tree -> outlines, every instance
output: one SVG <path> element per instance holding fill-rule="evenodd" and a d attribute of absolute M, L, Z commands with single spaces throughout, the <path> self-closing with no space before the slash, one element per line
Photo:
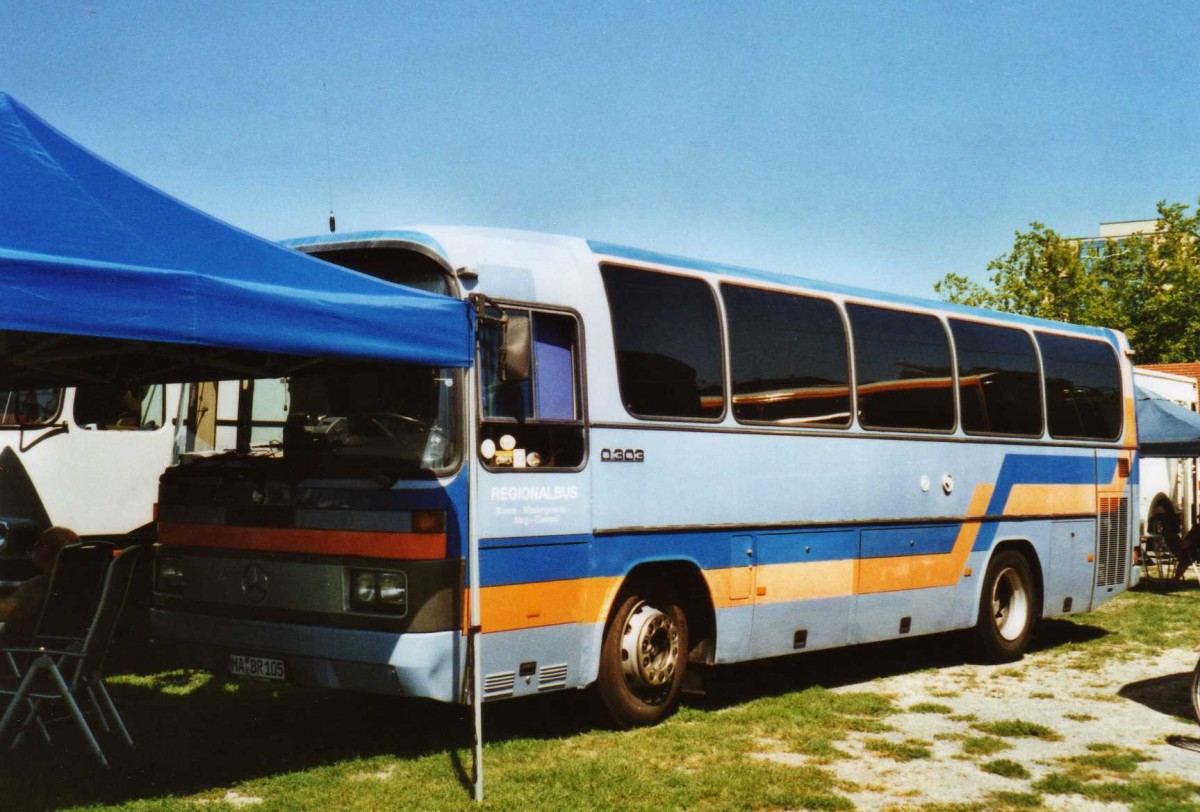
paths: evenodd
<path fill-rule="evenodd" d="M 1126 333 L 1140 363 L 1200 361 L 1200 208 L 1193 214 L 1187 205 L 1158 203 L 1159 220 L 1155 232 L 1117 239 L 1083 241 L 1064 237 L 1039 222 L 1032 222 L 1028 231 L 1016 233 L 1012 250 L 988 263 L 990 285 L 982 285 L 958 274 L 949 274 L 934 285 L 935 292 L 947 301 L 1049 319 L 1116 328 Z"/>

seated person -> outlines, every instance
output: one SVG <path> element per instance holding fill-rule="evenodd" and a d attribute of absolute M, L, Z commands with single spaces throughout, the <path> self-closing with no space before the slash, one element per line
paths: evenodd
<path fill-rule="evenodd" d="M 50 574 L 59 551 L 65 546 L 80 542 L 78 535 L 72 530 L 62 527 L 51 527 L 41 533 L 32 551 L 32 562 L 41 573 L 23 584 L 10 596 L 0 600 L 0 620 L 3 624 L 3 630 L 0 634 L 0 642 L 11 644 L 27 642 L 31 639 L 49 588 Z"/>

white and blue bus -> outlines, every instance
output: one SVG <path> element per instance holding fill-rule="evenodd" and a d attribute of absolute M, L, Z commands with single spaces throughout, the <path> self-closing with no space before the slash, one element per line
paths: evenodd
<path fill-rule="evenodd" d="M 165 472 L 160 489 L 153 623 L 158 636 L 184 645 L 209 669 L 324 686 L 461 701 L 467 696 L 468 636 L 476 631 L 484 701 L 594 686 L 618 726 L 654 723 L 673 710 L 689 663 L 719 664 L 972 628 L 983 653 L 996 661 L 1021 657 L 1038 618 L 1088 611 L 1132 585 L 1131 546 L 1136 518 L 1136 431 L 1128 347 L 1121 334 L 715 264 L 575 238 L 485 229 L 423 228 L 292 240 L 295 249 L 400 284 L 472 300 L 478 317 L 476 366 L 466 370 L 327 359 L 306 360 L 278 379 L 188 387 L 180 420 L 180 463 Z M 197 418 L 205 390 L 235 400 L 236 424 L 224 442 L 198 439 Z M 465 573 L 477 552 L 479 589 L 472 595 Z"/>

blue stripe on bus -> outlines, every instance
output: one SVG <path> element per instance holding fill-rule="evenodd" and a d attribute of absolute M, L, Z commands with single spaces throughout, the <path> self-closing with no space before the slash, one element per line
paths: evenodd
<path fill-rule="evenodd" d="M 842 528 L 838 529 L 755 532 L 757 545 L 755 564 L 768 565 L 843 560 L 856 557 L 858 548 L 859 528 Z"/>
<path fill-rule="evenodd" d="M 663 560 L 690 561 L 705 570 L 729 568 L 735 537 L 753 534 L 756 540 L 755 564 L 764 565 L 950 553 L 963 523 L 928 525 L 899 523 L 891 527 L 841 528 L 752 531 L 743 529 L 618 535 L 593 538 L 585 534 L 527 538 L 490 538 L 481 540 L 481 571 L 483 586 L 489 586 L 622 575 L 641 563 Z M 991 516 L 1001 516 L 1015 485 L 1074 485 L 1112 482 L 1119 458 L 1109 455 L 1096 459 L 1090 453 L 1077 455 L 1007 455 L 986 512 Z M 972 550 L 979 551 L 991 549 L 1000 523 L 1021 521 L 1020 517 L 983 521 Z"/>
<path fill-rule="evenodd" d="M 947 553 L 951 552 L 962 525 L 950 525 L 865 529 L 861 531 L 859 557 L 864 559 Z"/>

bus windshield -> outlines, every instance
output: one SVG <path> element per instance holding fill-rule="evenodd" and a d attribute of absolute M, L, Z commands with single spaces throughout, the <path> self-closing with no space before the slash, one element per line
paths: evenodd
<path fill-rule="evenodd" d="M 457 428 L 457 374 L 452 370 L 417 366 L 361 362 L 321 361 L 288 377 L 193 383 L 188 385 L 181 400 L 176 442 L 179 459 L 184 464 L 219 460 L 255 458 L 261 465 L 285 467 L 287 475 L 310 476 L 408 475 L 440 472 L 453 468 L 458 458 Z"/>

